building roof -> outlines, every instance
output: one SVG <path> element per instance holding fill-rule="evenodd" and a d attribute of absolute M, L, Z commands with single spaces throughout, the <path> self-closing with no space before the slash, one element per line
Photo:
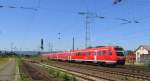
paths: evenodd
<path fill-rule="evenodd" d="M 147 50 L 150 51 L 150 45 L 141 45 L 134 51 L 136 51 L 141 47 L 142 47 Z"/>

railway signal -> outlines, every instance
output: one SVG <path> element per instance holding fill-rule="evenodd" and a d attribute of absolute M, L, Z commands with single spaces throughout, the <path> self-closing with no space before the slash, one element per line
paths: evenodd
<path fill-rule="evenodd" d="M 59 31 L 58 36 L 59 41 L 61 38 L 61 33 Z"/>
<path fill-rule="evenodd" d="M 44 48 L 44 47 L 43 44 L 44 46 L 44 41 L 42 37 L 41 42 L 41 50 L 45 49 Z"/>

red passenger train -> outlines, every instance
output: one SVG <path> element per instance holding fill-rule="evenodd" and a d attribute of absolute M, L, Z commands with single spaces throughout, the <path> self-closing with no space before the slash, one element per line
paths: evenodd
<path fill-rule="evenodd" d="M 97 46 L 99 47 L 89 48 L 77 50 L 72 50 L 68 51 L 60 52 L 51 53 L 43 54 L 43 57 L 45 57 L 49 59 L 63 60 L 68 61 L 74 61 L 87 62 L 91 62 L 98 63 L 104 65 L 124 65 L 125 63 L 124 49 L 122 47 L 116 46 Z"/>

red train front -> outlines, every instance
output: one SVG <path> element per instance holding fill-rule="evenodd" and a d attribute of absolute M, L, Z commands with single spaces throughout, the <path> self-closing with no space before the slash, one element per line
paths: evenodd
<path fill-rule="evenodd" d="M 44 54 L 43 56 L 50 59 L 62 60 L 71 61 L 87 62 L 91 62 L 98 63 L 104 65 L 117 65 L 115 64 L 124 65 L 125 63 L 124 49 L 122 47 L 116 46 L 97 46 L 99 47 L 89 48 L 77 50 L 66 51 L 62 52 L 52 53 Z"/>

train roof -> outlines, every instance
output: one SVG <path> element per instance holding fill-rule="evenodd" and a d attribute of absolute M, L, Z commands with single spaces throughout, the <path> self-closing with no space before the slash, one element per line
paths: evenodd
<path fill-rule="evenodd" d="M 67 53 L 72 52 L 72 53 L 75 52 L 83 52 L 87 51 L 85 52 L 90 51 L 94 51 L 95 50 L 105 48 L 103 49 L 107 48 L 111 48 L 120 49 L 124 49 L 122 47 L 118 46 L 95 46 L 97 47 L 92 47 L 84 49 L 79 49 L 66 51 L 52 52 L 46 53 L 49 54 L 54 54 L 65 53 L 69 52 Z"/>

